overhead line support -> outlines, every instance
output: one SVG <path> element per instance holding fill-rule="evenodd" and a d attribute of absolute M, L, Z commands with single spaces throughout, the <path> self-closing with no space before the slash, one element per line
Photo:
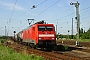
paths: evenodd
<path fill-rule="evenodd" d="M 79 32 L 80 28 L 80 16 L 79 11 L 79 7 L 80 3 L 79 5 L 78 0 L 76 3 L 72 3 L 71 1 L 70 5 L 75 5 L 76 9 L 76 17 L 75 18 L 77 22 L 77 38 L 76 45 L 79 45 L 79 41 L 78 43 L 79 39 L 79 35 L 80 31 Z"/>

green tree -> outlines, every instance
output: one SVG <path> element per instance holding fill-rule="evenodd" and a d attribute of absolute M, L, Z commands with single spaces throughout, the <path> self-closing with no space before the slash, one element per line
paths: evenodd
<path fill-rule="evenodd" d="M 85 29 L 84 32 L 82 28 L 80 31 L 80 37 L 83 39 L 90 39 L 90 29 L 89 27 L 88 31 L 85 32 Z M 82 33 L 82 31 L 83 31 L 83 32 Z"/>

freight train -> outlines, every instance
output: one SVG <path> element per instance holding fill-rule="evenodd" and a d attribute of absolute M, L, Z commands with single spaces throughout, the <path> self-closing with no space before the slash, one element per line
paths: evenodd
<path fill-rule="evenodd" d="M 15 40 L 21 43 L 25 43 L 30 46 L 36 48 L 53 48 L 56 44 L 56 35 L 55 28 L 53 24 L 46 24 L 43 20 L 41 21 L 40 21 L 36 23 L 21 31 L 17 34 L 15 36 Z"/>

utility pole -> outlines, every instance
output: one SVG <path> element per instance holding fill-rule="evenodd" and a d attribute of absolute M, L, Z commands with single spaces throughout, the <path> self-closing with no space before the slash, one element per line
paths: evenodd
<path fill-rule="evenodd" d="M 57 23 L 56 25 L 56 35 L 57 33 Z"/>
<path fill-rule="evenodd" d="M 71 1 L 70 5 L 75 5 L 76 9 L 76 17 L 75 18 L 77 22 L 77 38 L 76 45 L 79 45 L 79 41 L 78 43 L 79 39 L 79 34 L 80 24 L 80 20 L 79 9 L 79 5 L 78 0 L 76 3 L 72 3 Z"/>
<path fill-rule="evenodd" d="M 56 29 L 56 34 L 58 34 L 57 30 L 58 26 L 58 22 L 57 20 Z"/>
<path fill-rule="evenodd" d="M 73 17 L 72 19 L 72 40 L 73 38 Z"/>
<path fill-rule="evenodd" d="M 6 35 L 6 25 L 5 27 L 5 37 Z"/>

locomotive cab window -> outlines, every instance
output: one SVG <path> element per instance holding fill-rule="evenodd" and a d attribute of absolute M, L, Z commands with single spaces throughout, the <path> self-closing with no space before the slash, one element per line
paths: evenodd
<path fill-rule="evenodd" d="M 40 31 L 44 30 L 43 31 L 45 30 L 45 26 L 40 26 L 39 25 L 38 30 Z"/>
<path fill-rule="evenodd" d="M 47 25 L 46 30 L 51 31 L 53 30 L 53 27 L 52 26 L 48 26 Z"/>
<path fill-rule="evenodd" d="M 52 31 L 53 29 L 53 27 L 51 26 L 39 26 L 38 29 L 40 31 L 49 30 L 47 31 Z"/>

